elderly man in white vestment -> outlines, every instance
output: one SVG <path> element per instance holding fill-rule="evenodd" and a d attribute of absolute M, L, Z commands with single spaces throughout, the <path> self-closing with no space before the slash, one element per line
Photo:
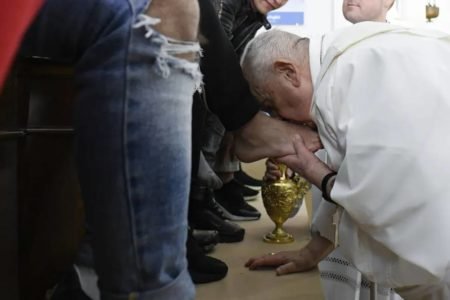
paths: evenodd
<path fill-rule="evenodd" d="M 399 298 L 392 289 L 375 284 L 371 282 L 356 269 L 342 254 L 338 247 L 318 264 L 324 296 L 326 300 L 342 299 L 363 300 L 370 300 L 376 298 L 378 300 L 393 300 Z M 342 12 L 345 19 L 353 24 L 366 21 L 387 22 L 387 14 L 394 4 L 394 0 L 342 0 Z M 318 189 L 313 188 L 313 201 L 314 213 L 319 206 L 322 198 Z M 317 156 L 324 159 L 325 151 L 320 151 Z"/>
<path fill-rule="evenodd" d="M 243 70 L 257 97 L 282 118 L 296 123 L 315 122 L 328 157 L 328 166 L 306 149 L 300 137 L 293 142 L 298 154 L 278 159 L 321 189 L 325 199 L 313 221 L 314 234 L 310 243 L 293 257 L 291 253 L 251 258 L 246 265 L 251 269 L 266 266 L 279 266 L 277 273 L 282 274 L 307 270 L 313 267 L 337 245 L 348 260 L 370 280 L 384 286 L 394 288 L 404 299 L 450 299 L 450 185 L 447 181 L 450 177 L 450 139 L 445 138 L 450 130 L 450 36 L 438 32 L 410 29 L 379 22 L 362 22 L 346 29 L 332 33 L 319 40 L 307 40 L 286 32 L 274 31 L 261 34 L 249 44 L 242 59 Z"/>
<path fill-rule="evenodd" d="M 363 300 L 370 300 L 376 298 L 378 300 L 390 300 L 399 299 L 398 295 L 390 288 L 379 285 L 371 282 L 356 269 L 342 254 L 340 249 L 336 248 L 333 252 L 321 260 L 318 266 L 320 273 L 322 287 L 324 296 L 326 300 L 342 299 Z M 342 0 L 342 12 L 345 19 L 353 24 L 366 21 L 387 22 L 387 14 L 394 4 L 395 0 Z M 280 176 L 277 165 L 271 163 L 271 159 L 266 161 L 268 169 L 265 177 L 274 179 Z M 314 188 L 312 190 L 313 212 L 316 212 L 322 201 L 320 189 Z M 315 154 L 322 159 L 325 159 L 325 151 L 320 151 Z"/>

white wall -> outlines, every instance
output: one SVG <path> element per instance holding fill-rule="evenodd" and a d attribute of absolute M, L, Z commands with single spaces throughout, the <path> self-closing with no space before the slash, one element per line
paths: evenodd
<path fill-rule="evenodd" d="M 450 0 L 397 0 L 388 15 L 388 19 L 391 23 L 398 24 L 407 24 L 417 26 L 430 27 L 445 31 L 450 33 Z M 305 0 L 305 16 L 304 25 L 300 26 L 275 26 L 278 28 L 301 35 L 310 37 L 320 35 L 337 28 L 352 25 L 342 17 L 342 4 L 343 0 Z M 430 2 L 435 4 L 440 7 L 440 15 L 430 23 L 427 22 L 425 16 L 425 5 Z"/>
<path fill-rule="evenodd" d="M 433 28 L 445 31 L 450 33 L 450 0 L 397 0 L 398 2 L 396 6 L 396 15 L 391 18 L 393 23 L 407 24 L 411 24 L 416 26 L 420 26 Z M 425 12 L 425 7 L 428 3 L 435 4 L 440 8 L 439 16 L 430 23 L 426 21 Z"/>
<path fill-rule="evenodd" d="M 299 35 L 311 37 L 312 36 L 320 35 L 329 31 L 333 28 L 334 16 L 334 4 L 335 0 L 305 0 L 305 10 L 304 25 L 298 26 L 274 26 L 277 28 L 298 34 Z"/>

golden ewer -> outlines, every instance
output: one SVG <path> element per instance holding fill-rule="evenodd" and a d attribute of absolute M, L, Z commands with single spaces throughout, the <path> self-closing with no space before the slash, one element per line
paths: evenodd
<path fill-rule="evenodd" d="M 278 165 L 282 175 L 281 178 L 275 181 L 264 181 L 262 187 L 262 195 L 263 203 L 268 215 L 275 224 L 275 229 L 271 232 L 266 234 L 263 239 L 265 242 L 281 244 L 293 242 L 294 240 L 293 236 L 285 231 L 282 226 L 289 217 L 297 210 L 298 210 L 306 193 L 310 190 L 311 186 L 305 179 L 297 175 L 292 180 L 286 175 L 287 167 L 283 163 Z"/>

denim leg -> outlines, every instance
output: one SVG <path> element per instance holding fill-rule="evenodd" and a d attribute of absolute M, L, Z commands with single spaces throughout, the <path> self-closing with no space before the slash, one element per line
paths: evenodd
<path fill-rule="evenodd" d="M 185 248 L 187 229 L 187 203 L 190 177 L 191 143 L 191 115 L 192 95 L 200 80 L 198 64 L 175 57 L 178 53 L 199 51 L 197 43 L 174 41 L 151 29 L 155 19 L 142 15 L 149 3 L 143 0 L 49 0 L 28 37 L 30 44 L 24 46 L 24 53 L 48 54 L 62 59 L 76 61 L 77 101 L 75 119 L 78 168 L 82 192 L 86 207 L 87 222 L 92 234 L 95 263 L 102 299 L 194 299 L 194 288 L 187 271 Z"/>

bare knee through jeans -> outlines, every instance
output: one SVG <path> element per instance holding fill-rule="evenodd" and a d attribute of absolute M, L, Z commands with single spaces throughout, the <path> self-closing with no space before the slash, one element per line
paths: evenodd
<path fill-rule="evenodd" d="M 158 18 L 162 21 L 155 25 L 154 29 L 166 36 L 179 41 L 189 41 L 193 42 L 198 40 L 199 11 L 198 2 L 195 0 L 153 0 L 150 5 L 145 14 L 154 18 Z M 195 60 L 196 56 L 196 52 L 188 51 L 187 53 L 183 52 L 174 53 L 176 56 L 190 60 Z"/>

